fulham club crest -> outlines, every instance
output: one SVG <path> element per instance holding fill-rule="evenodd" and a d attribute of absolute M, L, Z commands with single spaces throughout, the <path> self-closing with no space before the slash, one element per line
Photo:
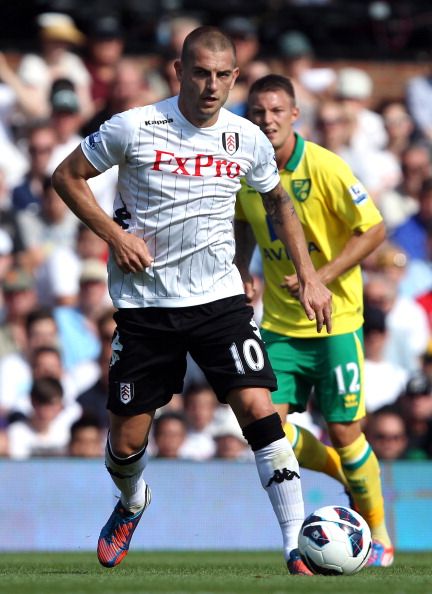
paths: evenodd
<path fill-rule="evenodd" d="M 119 393 L 120 401 L 124 404 L 128 404 L 134 397 L 134 384 L 132 383 L 126 383 L 120 382 L 119 385 Z"/>
<path fill-rule="evenodd" d="M 234 155 L 237 150 L 239 146 L 239 134 L 236 132 L 223 132 L 222 135 L 222 142 L 224 149 L 230 156 Z"/>

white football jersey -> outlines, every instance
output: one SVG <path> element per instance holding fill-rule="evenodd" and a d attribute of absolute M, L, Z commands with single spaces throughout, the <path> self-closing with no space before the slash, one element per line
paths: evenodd
<path fill-rule="evenodd" d="M 194 127 L 180 112 L 176 96 L 152 105 L 136 108 L 114 116 L 97 131 L 83 140 L 81 147 L 86 157 L 100 173 L 115 165 L 119 166 L 118 191 L 114 204 L 114 220 L 128 232 L 144 238 L 155 263 L 143 272 L 126 274 L 119 269 L 111 255 L 108 266 L 110 294 L 115 307 L 180 307 L 200 304 L 243 293 L 243 287 L 239 273 L 233 263 L 235 247 L 232 223 L 236 196 L 242 176 L 259 192 L 268 192 L 278 184 L 279 178 L 272 145 L 258 127 L 247 120 L 222 109 L 215 125 L 203 128 Z"/>

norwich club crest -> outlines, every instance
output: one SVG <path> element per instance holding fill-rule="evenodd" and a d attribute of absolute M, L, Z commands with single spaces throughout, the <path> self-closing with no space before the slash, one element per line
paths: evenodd
<path fill-rule="evenodd" d="M 235 154 L 235 153 L 239 147 L 239 134 L 236 132 L 223 132 L 222 135 L 222 142 L 224 150 L 231 156 Z"/>
<path fill-rule="evenodd" d="M 291 182 L 293 194 L 296 199 L 301 202 L 305 201 L 308 197 L 311 189 L 311 179 L 298 179 Z"/>

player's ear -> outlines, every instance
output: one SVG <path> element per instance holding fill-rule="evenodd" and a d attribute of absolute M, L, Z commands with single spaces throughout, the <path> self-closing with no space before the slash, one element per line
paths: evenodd
<path fill-rule="evenodd" d="M 230 87 L 230 91 L 233 88 L 236 81 L 239 75 L 240 71 L 238 67 L 235 67 L 233 71 L 233 75 Z"/>
<path fill-rule="evenodd" d="M 293 108 L 292 106 L 291 119 L 291 123 L 293 123 L 297 121 L 300 115 L 300 111 L 299 107 L 295 106 Z"/>
<path fill-rule="evenodd" d="M 181 82 L 183 73 L 183 68 L 182 64 L 180 60 L 175 60 L 174 64 L 174 68 L 176 73 L 177 80 L 180 82 Z"/>

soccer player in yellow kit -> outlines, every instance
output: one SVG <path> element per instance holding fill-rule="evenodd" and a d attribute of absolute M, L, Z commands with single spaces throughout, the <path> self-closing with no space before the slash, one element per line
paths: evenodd
<path fill-rule="evenodd" d="M 253 286 L 249 271 L 250 258 L 256 241 L 260 247 L 265 281 L 262 333 L 278 383 L 278 390 L 272 393 L 273 401 L 284 423 L 288 412 L 304 411 L 313 388 L 318 406 L 326 421 L 333 448 L 326 446 L 305 429 L 286 422 L 284 429 L 301 465 L 333 476 L 348 488 L 357 509 L 367 520 L 372 532 L 373 544 L 369 565 L 386 566 L 393 562 L 394 550 L 386 528 L 379 464 L 362 431 L 360 422 L 365 414 L 363 387 L 363 301 L 360 262 L 382 242 L 385 236 L 385 228 L 380 214 L 366 190 L 339 156 L 299 136 L 292 128 L 299 115 L 291 80 L 279 75 L 269 75 L 255 82 L 250 89 L 248 105 L 250 118 L 268 137 L 274 148 L 282 184 L 291 197 L 297 214 L 303 226 L 311 257 L 321 279 L 333 293 L 333 328 L 331 336 L 325 330 L 317 337 L 315 325 L 305 316 L 298 298 L 298 284 L 296 274 L 288 253 L 275 234 L 258 192 L 244 184 L 237 198 L 235 229 L 237 246 L 236 261 L 243 278 L 246 294 L 252 299 Z"/>

